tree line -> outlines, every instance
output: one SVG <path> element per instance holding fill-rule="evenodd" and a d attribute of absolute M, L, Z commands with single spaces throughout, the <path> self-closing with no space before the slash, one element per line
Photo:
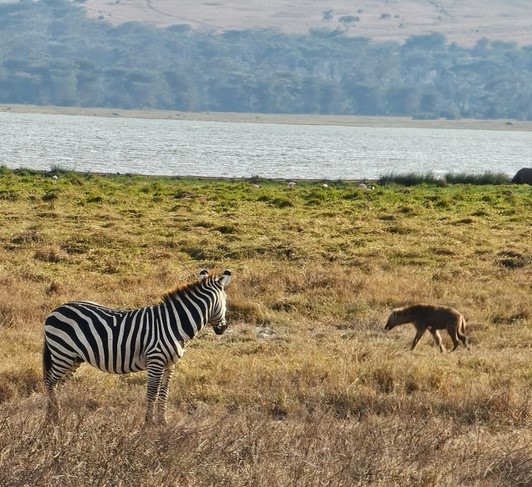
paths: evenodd
<path fill-rule="evenodd" d="M 368 38 L 349 36 L 344 30 L 314 29 L 304 35 L 284 34 L 274 29 L 236 30 L 219 33 L 195 30 L 187 25 L 175 25 L 162 29 L 134 22 L 114 26 L 102 20 L 87 19 L 81 4 L 65 0 L 20 0 L 16 3 L 0 3 L 0 103 L 138 109 L 160 109 L 184 111 L 210 111 L 408 116 L 418 118 L 505 118 L 532 121 L 532 47 L 482 38 L 470 49 L 447 41 L 444 35 L 436 33 L 409 37 L 405 42 L 375 42 Z"/>

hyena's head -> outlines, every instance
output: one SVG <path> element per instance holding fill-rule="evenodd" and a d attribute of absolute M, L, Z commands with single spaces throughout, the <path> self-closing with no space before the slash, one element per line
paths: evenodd
<path fill-rule="evenodd" d="M 390 315 L 387 322 L 385 326 L 385 330 L 390 330 L 399 324 L 398 322 L 396 309 L 395 311 L 394 309 Z"/>

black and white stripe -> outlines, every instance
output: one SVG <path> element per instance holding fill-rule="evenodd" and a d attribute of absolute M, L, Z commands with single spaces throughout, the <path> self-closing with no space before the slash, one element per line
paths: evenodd
<path fill-rule="evenodd" d="M 49 397 L 48 412 L 50 419 L 57 420 L 59 408 L 56 392 L 59 381 L 75 371 L 81 362 L 86 362 L 103 371 L 115 374 L 120 374 L 147 370 L 147 407 L 146 422 L 164 422 L 169 382 L 176 364 L 183 355 L 186 344 L 207 324 L 211 324 L 216 334 L 222 334 L 227 326 L 225 318 L 226 308 L 225 288 L 231 280 L 231 270 L 226 270 L 219 276 L 210 276 L 205 270 L 200 273 L 199 281 L 167 294 L 160 304 L 126 311 L 112 309 L 93 302 L 83 301 L 69 302 L 58 307 L 47 317 L 44 328 L 43 370 L 45 387 Z"/>

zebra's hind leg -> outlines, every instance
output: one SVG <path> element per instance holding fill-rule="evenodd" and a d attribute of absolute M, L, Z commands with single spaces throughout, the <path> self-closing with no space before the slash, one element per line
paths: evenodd
<path fill-rule="evenodd" d="M 53 423 L 57 423 L 59 418 L 59 410 L 60 412 L 59 404 L 57 396 L 57 382 L 50 382 L 45 379 L 45 386 L 48 398 L 47 410 L 46 417 L 47 421 Z"/>
<path fill-rule="evenodd" d="M 158 362 L 148 362 L 147 367 L 147 409 L 145 421 L 146 424 L 154 424 L 154 411 L 162 381 L 164 372 L 164 367 Z"/>
<path fill-rule="evenodd" d="M 166 410 L 169 388 L 170 380 L 175 370 L 175 365 L 171 365 L 164 369 L 158 394 L 157 401 L 157 415 L 156 419 L 157 423 L 162 424 L 166 424 Z"/>
<path fill-rule="evenodd" d="M 73 359 L 71 360 L 64 357 L 60 360 L 53 356 L 47 343 L 45 341 L 43 353 L 43 379 L 48 398 L 47 413 L 47 420 L 54 423 L 58 422 L 60 411 L 60 407 L 57 395 L 57 389 L 61 380 L 72 374 L 82 361 Z"/>

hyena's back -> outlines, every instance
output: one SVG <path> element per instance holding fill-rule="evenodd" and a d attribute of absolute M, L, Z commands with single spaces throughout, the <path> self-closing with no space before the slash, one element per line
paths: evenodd
<path fill-rule="evenodd" d="M 422 304 L 409 306 L 395 310 L 398 316 L 402 316 L 406 317 L 411 316 L 411 322 L 418 325 L 429 327 L 436 329 L 446 329 L 454 326 L 460 331 L 465 331 L 465 319 L 459 311 L 449 306 Z"/>

